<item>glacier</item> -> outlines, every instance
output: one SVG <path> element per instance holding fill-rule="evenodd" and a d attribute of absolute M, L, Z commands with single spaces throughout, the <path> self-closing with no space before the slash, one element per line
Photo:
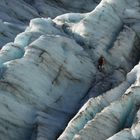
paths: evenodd
<path fill-rule="evenodd" d="M 0 53 L 0 139 L 5 140 L 98 140 L 130 140 L 140 140 L 140 93 L 140 57 L 139 53 L 140 49 L 140 0 L 112 0 L 76 1 L 63 0 L 57 1 L 33 0 L 24 0 L 15 1 L 2 0 L 0 5 L 1 9 L 0 32 L 0 46 L 2 46 Z M 104 70 L 100 72 L 97 68 L 98 60 L 102 54 L 105 58 Z M 8 14 L 8 7 L 15 11 Z"/>

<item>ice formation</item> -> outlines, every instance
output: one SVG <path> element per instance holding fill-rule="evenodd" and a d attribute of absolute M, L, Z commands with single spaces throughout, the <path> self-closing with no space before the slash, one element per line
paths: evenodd
<path fill-rule="evenodd" d="M 59 15 L 66 13 L 75 12 L 79 13 L 80 12 L 86 12 L 90 11 L 95 8 L 100 1 L 100 0 L 91 1 L 87 2 L 84 0 L 78 1 L 80 0 L 76 0 L 72 2 L 68 0 L 67 1 L 60 0 L 62 1 L 54 0 L 11 0 L 13 1 L 5 0 L 1 0 L 0 5 L 0 27 L 1 25 L 0 34 L 0 48 L 7 43 L 13 41 L 17 34 L 24 31 L 28 24 L 31 19 L 39 17 L 43 17 L 47 18 L 49 17 L 53 17 L 53 18 Z M 83 6 L 84 4 L 84 8 L 82 8 Z"/>
<path fill-rule="evenodd" d="M 2 35 L 0 37 L 2 48 L 0 52 L 0 139 L 5 140 L 96 140 L 127 140 L 129 139 L 140 140 L 140 113 L 139 109 L 140 101 L 140 65 L 139 61 L 140 41 L 140 18 L 139 14 L 140 4 L 140 0 L 102 0 L 99 4 L 98 0 L 86 2 L 85 0 L 79 1 L 77 0 L 72 3 L 67 0 L 54 1 L 52 4 L 60 3 L 64 6 L 57 10 L 63 13 L 68 5 L 74 10 L 85 5 L 83 10 L 90 10 L 97 5 L 97 7 L 90 12 L 84 13 L 69 13 L 58 16 L 54 19 L 48 18 L 39 18 L 40 15 L 45 15 L 45 7 L 51 1 L 39 0 L 35 0 L 31 9 L 32 0 L 18 1 L 14 0 L 17 5 L 14 12 L 21 11 L 6 21 L 0 21 L 1 31 Z M 101 72 L 97 69 L 98 59 L 102 54 L 105 58 L 106 64 Z M 12 7 L 13 3 L 6 0 L 2 0 L 1 6 L 7 3 Z M 31 19 L 28 28 L 25 23 Z M 26 9 L 19 10 L 24 4 Z M 56 9 L 52 15 L 58 14 Z M 19 20 L 21 16 L 25 21 Z M 49 5 L 50 11 L 52 10 Z M 2 9 L 5 14 L 6 12 Z M 89 9 L 87 7 L 90 5 Z M 34 19 L 31 18 L 38 17 Z"/>

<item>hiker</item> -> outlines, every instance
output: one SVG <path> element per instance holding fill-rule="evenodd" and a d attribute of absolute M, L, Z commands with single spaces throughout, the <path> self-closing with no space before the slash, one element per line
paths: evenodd
<path fill-rule="evenodd" d="M 100 72 L 105 68 L 103 67 L 105 63 L 105 58 L 101 55 L 99 59 L 98 60 L 98 69 Z"/>

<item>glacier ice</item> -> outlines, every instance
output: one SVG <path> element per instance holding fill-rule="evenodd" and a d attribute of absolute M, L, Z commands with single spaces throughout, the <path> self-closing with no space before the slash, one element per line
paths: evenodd
<path fill-rule="evenodd" d="M 49 112 L 53 114 L 55 118 L 59 123 L 60 127 L 55 130 L 53 129 L 50 131 L 48 128 L 49 136 L 47 137 L 57 137 L 54 134 L 56 130 L 58 134 L 61 129 L 63 125 L 56 116 L 61 115 L 59 116 L 63 118 L 62 122 L 66 123 L 73 112 L 75 112 L 77 104 L 84 95 L 88 89 L 92 80 L 91 78 L 94 73 L 95 75 L 95 67 L 92 62 L 87 53 L 73 40 L 58 34 L 58 35 L 53 34 L 40 30 L 41 25 L 44 23 L 42 21 L 40 26 L 39 21 L 44 19 L 36 19 L 34 23 L 32 21 L 31 28 L 30 27 L 23 33 L 17 36 L 14 43 L 10 43 L 4 46 L 1 51 L 1 63 L 2 67 L 5 67 L 5 71 L 3 73 L 3 77 L 0 82 L 1 93 L 5 92 L 10 96 L 11 96 L 21 103 L 24 108 L 27 104 L 29 110 L 34 108 L 34 114 L 36 114 L 37 110 L 41 110 L 44 111 L 45 109 L 50 110 Z M 9 139 L 29 139 L 29 135 L 33 126 L 34 121 L 32 121 L 29 130 L 28 125 L 23 125 L 25 129 L 16 127 L 12 130 L 14 131 L 17 129 L 23 133 L 24 133 L 24 137 L 21 133 L 14 133 L 14 136 L 9 136 Z M 34 116 L 29 113 L 25 118 L 24 114 L 25 119 L 30 119 L 35 120 L 35 115 Z M 4 119 L 10 122 L 11 119 L 6 118 Z M 68 102 L 70 98 L 73 102 Z M 34 34 L 32 27 L 35 28 Z M 58 29 L 52 28 L 52 31 Z M 8 139 L 8 136 L 4 138 L 4 139 Z M 20 116 L 14 116 L 15 118 Z M 13 126 L 11 124 L 9 127 Z M 28 133 L 25 132 L 28 131 Z"/>
<path fill-rule="evenodd" d="M 57 17 L 53 19 L 49 18 L 39 18 L 31 19 L 47 12 L 44 7 L 47 5 L 44 0 L 34 1 L 34 7 L 38 6 L 37 11 L 29 5 L 32 1 L 27 0 L 24 2 L 14 0 L 17 6 L 14 10 L 17 15 L 11 15 L 14 20 L 8 19 L 6 22 L 0 21 L 2 37 L 0 37 L 3 46 L 0 52 L 0 125 L 0 139 L 5 140 L 43 140 L 47 139 L 52 140 L 97 140 L 95 139 L 103 140 L 107 139 L 111 140 L 118 139 L 139 139 L 139 102 L 140 104 L 139 90 L 140 64 L 137 64 L 139 60 L 140 43 L 139 38 L 139 6 L 140 2 L 137 0 L 116 0 L 102 0 L 98 6 L 93 11 L 86 13 L 68 13 Z M 99 72 L 97 68 L 97 62 L 100 55 L 104 55 L 106 62 L 103 72 Z M 73 1 L 75 7 L 71 7 L 74 9 L 87 2 L 83 0 L 81 1 Z M 27 29 L 25 22 L 32 19 Z M 68 10 L 59 7 L 60 13 Z M 91 3 L 97 3 L 100 1 L 90 1 L 87 5 Z M 15 3 L 9 2 L 9 6 L 13 7 Z M 61 1 L 67 5 L 71 1 Z M 2 6 L 8 0 L 3 0 L 1 4 Z M 25 9 L 20 10 L 25 3 Z M 19 34 L 15 37 L 15 35 L 24 30 L 26 30 Z M 57 14 L 57 10 L 51 14 Z M 88 10 L 85 4 L 85 10 Z M 5 45 L 3 45 L 7 42 L 11 42 Z M 7 40 L 6 36 L 11 39 Z M 45 5 L 39 5 L 43 3 Z"/>
<path fill-rule="evenodd" d="M 62 140 L 65 139 L 76 139 L 74 140 L 83 139 L 90 139 L 88 140 L 96 139 L 98 136 L 98 139 L 106 139 L 118 131 L 124 124 L 125 120 L 130 113 L 132 108 L 133 108 L 139 104 L 139 91 L 138 93 L 139 88 L 137 88 L 137 82 L 134 83 L 135 79 L 139 77 L 139 65 L 133 69 L 128 75 L 127 80 L 117 87 L 109 91 L 101 96 L 89 100 L 81 109 L 78 113 L 69 123 L 66 129 L 63 133 L 58 139 Z M 120 132 L 112 137 L 113 138 L 109 138 L 109 140 L 119 139 L 123 139 L 126 135 L 126 138 L 130 139 L 132 136 L 128 136 L 131 134 L 125 134 L 129 131 L 125 130 L 121 132 Z M 137 130 L 132 129 L 133 133 L 136 133 L 137 137 L 139 136 L 138 125 L 137 127 L 136 126 Z M 125 91 L 126 90 L 125 96 L 124 94 L 121 98 L 121 96 Z M 136 76 L 134 79 L 134 74 L 134 72 Z M 113 103 L 114 100 L 118 100 L 117 99 L 119 100 L 114 102 Z M 112 101 L 113 102 L 111 105 L 109 105 Z M 128 89 L 129 85 L 131 87 Z M 131 127 L 133 128 L 134 127 L 135 125 Z M 101 110 L 101 113 L 97 113 L 100 112 Z M 107 129 L 104 128 L 109 128 Z"/>

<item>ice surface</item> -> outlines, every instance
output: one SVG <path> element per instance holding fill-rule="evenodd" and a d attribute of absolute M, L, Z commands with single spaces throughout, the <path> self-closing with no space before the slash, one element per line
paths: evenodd
<path fill-rule="evenodd" d="M 0 24 L 2 28 L 0 29 L 2 44 L 8 41 L 14 41 L 3 46 L 0 53 L 0 126 L 0 138 L 3 140 L 40 140 L 44 139 L 55 140 L 57 139 L 62 140 L 87 140 L 121 139 L 130 138 L 139 139 L 139 124 L 137 119 L 132 122 L 140 102 L 139 91 L 140 79 L 140 64 L 138 64 L 140 47 L 139 36 L 139 24 L 128 18 L 135 18 L 139 23 L 139 11 L 138 13 L 139 4 L 137 0 L 123 0 L 125 1 L 103 0 L 93 11 L 84 14 L 78 13 L 70 13 L 59 16 L 54 19 L 48 18 L 36 18 L 31 20 L 27 29 L 24 23 L 34 17 L 46 14 L 44 8 L 46 4 L 43 0 L 34 1 L 34 6 L 38 5 L 37 9 L 41 13 L 37 13 L 35 9 L 30 7 L 32 1 L 28 1 L 28 4 L 21 0 L 17 1 L 12 2 L 9 2 L 9 6 L 14 7 L 14 2 L 18 5 L 13 11 L 17 14 L 9 14 L 14 18 L 13 22 L 9 16 L 7 22 L 1 20 Z M 100 55 L 104 55 L 106 62 L 102 71 L 97 70 Z M 75 4 L 73 8 L 83 4 L 86 1 L 74 1 Z M 15 37 L 15 34 L 25 29 L 25 31 Z M 7 0 L 3 0 L 0 4 L 5 5 Z M 70 1 L 61 1 L 67 5 Z M 66 10 L 61 7 L 60 9 L 64 12 Z M 0 9 L 5 13 L 4 7 Z M 59 1 L 55 1 L 52 5 L 56 4 Z M 125 130 L 126 126 L 132 127 Z M 89 1 L 88 5 L 93 2 Z M 45 3 L 43 6 L 39 4 Z M 87 99 L 87 103 L 83 104 Z M 86 4 L 84 8 L 86 9 Z"/>

